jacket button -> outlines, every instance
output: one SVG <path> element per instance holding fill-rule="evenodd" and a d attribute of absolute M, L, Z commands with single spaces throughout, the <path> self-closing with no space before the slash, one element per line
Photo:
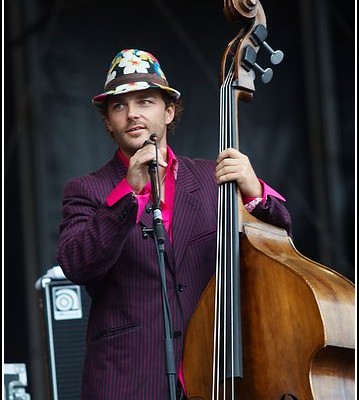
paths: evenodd
<path fill-rule="evenodd" d="M 173 338 L 176 339 L 180 338 L 182 336 L 182 332 L 180 331 L 175 331 L 173 335 Z"/>
<path fill-rule="evenodd" d="M 180 284 L 177 284 L 177 289 L 179 292 L 183 292 L 184 290 L 184 285 Z"/>

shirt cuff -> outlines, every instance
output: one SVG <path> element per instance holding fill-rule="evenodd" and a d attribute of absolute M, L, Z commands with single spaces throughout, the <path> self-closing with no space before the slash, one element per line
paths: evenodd
<path fill-rule="evenodd" d="M 263 194 L 262 197 L 247 197 L 243 196 L 242 200 L 244 205 L 246 209 L 250 212 L 261 202 L 265 203 L 267 199 L 268 195 L 274 196 L 275 197 L 283 201 L 286 201 L 284 197 L 275 190 L 268 185 L 263 180 L 259 179 L 259 181 L 261 185 L 263 190 Z"/>
<path fill-rule="evenodd" d="M 111 207 L 112 206 L 116 203 L 122 198 L 133 191 L 131 187 L 128 183 L 126 179 L 127 178 L 123 178 L 116 186 L 114 190 L 109 194 L 106 200 L 107 205 Z"/>
<path fill-rule="evenodd" d="M 252 212 L 255 207 L 262 201 L 262 198 L 260 197 L 256 197 L 258 198 L 253 198 L 252 200 L 245 204 L 244 205 L 245 209 L 249 212 Z"/>
<path fill-rule="evenodd" d="M 106 200 L 107 205 L 111 207 L 116 203 L 122 198 L 129 193 L 134 193 L 131 187 L 124 177 L 117 185 L 113 191 L 109 194 Z M 138 222 L 149 200 L 150 194 L 146 194 L 138 195 L 140 194 L 135 194 L 138 204 L 138 210 L 137 215 L 136 222 Z"/>

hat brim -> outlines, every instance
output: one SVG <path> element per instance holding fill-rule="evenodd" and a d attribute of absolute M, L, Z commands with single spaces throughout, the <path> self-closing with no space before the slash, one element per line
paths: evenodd
<path fill-rule="evenodd" d="M 118 86 L 113 89 L 100 94 L 93 97 L 92 102 L 94 106 L 100 107 L 103 105 L 108 96 L 118 95 L 130 92 L 144 90 L 152 88 L 158 88 L 166 92 L 176 100 L 178 100 L 180 96 L 180 92 L 172 88 L 156 83 L 152 82 L 148 82 L 142 81 L 144 82 L 136 82 L 123 84 Z"/>

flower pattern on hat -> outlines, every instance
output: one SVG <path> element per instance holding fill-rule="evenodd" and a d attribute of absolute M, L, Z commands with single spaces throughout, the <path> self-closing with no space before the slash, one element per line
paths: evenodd
<path fill-rule="evenodd" d="M 147 89 L 151 87 L 147 82 L 133 82 L 125 84 L 116 87 L 116 89 L 110 94 L 119 94 L 128 92 L 133 91 L 142 90 Z"/>
<path fill-rule="evenodd" d="M 140 50 L 134 49 L 122 50 L 124 51 L 119 52 L 113 60 L 110 67 L 105 84 L 105 86 L 112 80 L 116 78 L 117 74 L 117 68 L 124 68 L 120 72 L 125 75 L 133 73 L 154 73 L 166 80 L 166 78 L 161 68 L 157 59 L 151 54 L 147 52 Z"/>
<path fill-rule="evenodd" d="M 125 52 L 127 53 L 123 53 L 123 57 L 119 64 L 119 67 L 124 67 L 123 72 L 124 74 L 135 73 L 147 73 L 148 69 L 150 65 L 147 61 L 143 60 L 134 54 L 133 54 L 129 52 Z"/>
<path fill-rule="evenodd" d="M 109 82 L 116 78 L 116 71 L 111 71 L 113 72 L 109 72 L 106 79 L 105 86 L 109 83 L 107 82 Z"/>

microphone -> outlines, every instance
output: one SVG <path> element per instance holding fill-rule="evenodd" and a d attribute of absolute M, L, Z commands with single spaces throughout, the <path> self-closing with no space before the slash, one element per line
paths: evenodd
<path fill-rule="evenodd" d="M 158 166 L 158 150 L 157 143 L 158 137 L 156 133 L 152 133 L 146 141 L 144 142 L 143 147 L 149 144 L 153 144 L 155 147 L 155 153 L 156 151 L 155 159 L 150 161 L 148 164 L 150 169 L 156 169 Z"/>
<path fill-rule="evenodd" d="M 149 144 L 152 144 L 156 146 L 156 141 L 157 143 L 158 138 L 156 133 L 152 133 L 154 134 L 151 134 L 147 140 L 145 140 L 142 147 L 144 147 Z"/>
<path fill-rule="evenodd" d="M 158 138 L 157 134 L 155 133 L 154 133 L 150 135 L 149 140 L 153 142 L 157 142 Z"/>

